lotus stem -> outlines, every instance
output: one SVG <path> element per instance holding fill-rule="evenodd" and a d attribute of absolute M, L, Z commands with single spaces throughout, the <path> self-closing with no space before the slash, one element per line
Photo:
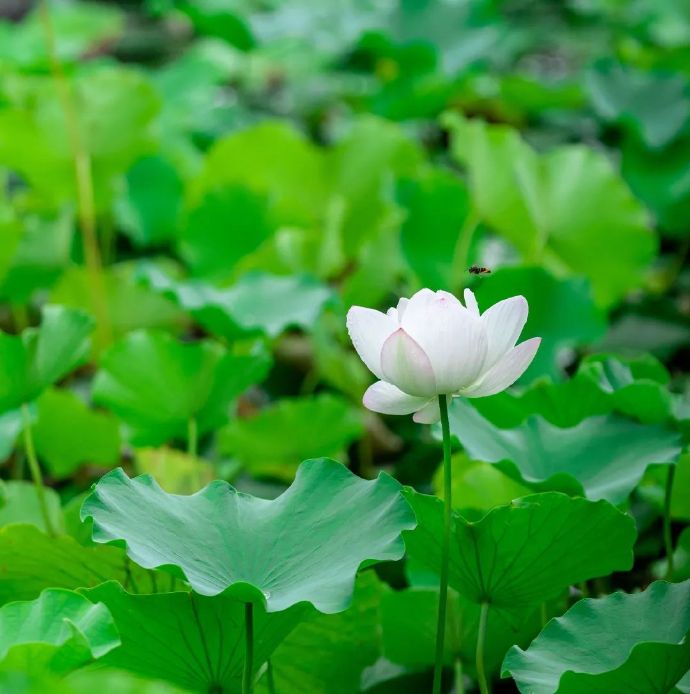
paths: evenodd
<path fill-rule="evenodd" d="M 274 694 L 276 693 L 274 676 L 273 671 L 272 663 L 270 659 L 268 659 L 266 673 L 267 683 L 269 694 Z"/>
<path fill-rule="evenodd" d="M 196 458 L 198 449 L 198 427 L 196 419 L 193 417 L 188 420 L 187 441 L 187 452 L 189 456 Z"/>
<path fill-rule="evenodd" d="M 79 225 L 82 237 L 92 308 L 97 321 L 97 334 L 98 346 L 102 348 L 109 343 L 112 335 L 100 250 L 98 245 L 94 188 L 91 156 L 82 136 L 77 107 L 58 54 L 54 30 L 49 7 L 48 0 L 41 0 L 39 4 L 39 15 L 42 26 L 53 80 L 65 121 L 73 157 L 78 210 Z"/>
<path fill-rule="evenodd" d="M 40 510 L 44 523 L 46 531 L 51 537 L 57 534 L 51 519 L 44 487 L 42 475 L 36 454 L 32 433 L 32 427 L 31 416 L 28 405 L 26 403 L 21 406 L 23 421 L 23 430 L 26 455 L 28 462 L 30 471 L 35 487 Z"/>
<path fill-rule="evenodd" d="M 245 658 L 242 687 L 242 694 L 252 694 L 253 690 L 253 604 L 249 602 L 245 604 L 245 633 L 246 639 Z"/>
<path fill-rule="evenodd" d="M 663 528 L 664 543 L 667 562 L 666 572 L 665 576 L 667 580 L 671 580 L 674 572 L 674 551 L 671 524 L 671 505 L 673 486 L 675 475 L 675 465 L 670 465 L 668 470 L 666 482 L 664 507 Z"/>
<path fill-rule="evenodd" d="M 482 602 L 481 607 L 478 632 L 476 652 L 476 668 L 479 687 L 481 694 L 489 694 L 490 690 L 487 681 L 484 664 L 484 655 L 486 636 L 489 607 L 489 602 Z"/>
<path fill-rule="evenodd" d="M 452 512 L 451 469 L 451 450 L 450 429 L 448 415 L 448 403 L 446 395 L 439 395 L 439 402 L 443 439 L 444 519 L 444 531 L 442 541 L 442 552 L 436 644 L 435 661 L 433 683 L 433 694 L 440 694 L 441 690 L 444 655 L 444 645 L 447 603 L 451 526 Z"/>

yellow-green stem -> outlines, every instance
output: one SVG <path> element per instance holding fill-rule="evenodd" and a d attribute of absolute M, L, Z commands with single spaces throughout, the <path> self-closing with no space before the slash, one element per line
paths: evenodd
<path fill-rule="evenodd" d="M 444 644 L 447 606 L 450 540 L 452 512 L 451 469 L 451 446 L 447 396 L 439 395 L 439 402 L 443 439 L 444 519 L 444 529 L 442 541 L 442 551 L 438 613 L 436 639 L 436 645 L 433 687 L 433 694 L 441 694 L 444 653 Z"/>
<path fill-rule="evenodd" d="M 490 690 L 488 684 L 485 671 L 484 660 L 484 656 L 488 618 L 489 606 L 489 602 L 482 602 L 481 607 L 477 641 L 476 652 L 476 668 L 479 687 L 481 694 L 489 694 Z"/>
<path fill-rule="evenodd" d="M 252 694 L 253 686 L 253 603 L 245 603 L 245 635 L 246 639 L 244 668 L 242 684 L 242 694 Z"/>
<path fill-rule="evenodd" d="M 50 515 L 41 472 L 36 453 L 32 433 L 32 424 L 30 411 L 27 404 L 23 404 L 21 408 L 23 420 L 23 431 L 26 456 L 31 474 L 35 487 L 40 510 L 44 523 L 46 531 L 50 536 L 56 536 L 56 531 L 53 525 Z"/>
<path fill-rule="evenodd" d="M 270 658 L 267 662 L 267 669 L 266 671 L 267 683 L 269 694 L 275 694 L 276 691 L 273 670 Z"/>
<path fill-rule="evenodd" d="M 668 470 L 666 483 L 664 509 L 663 528 L 664 543 L 667 562 L 665 578 L 671 581 L 674 571 L 674 551 L 671 524 L 671 503 L 675 473 L 675 465 L 670 465 Z"/>
<path fill-rule="evenodd" d="M 196 419 L 193 417 L 188 420 L 187 445 L 187 453 L 191 456 L 195 458 L 197 457 L 198 447 L 198 427 Z"/>
<path fill-rule="evenodd" d="M 455 694 L 465 694 L 464 681 L 463 667 L 462 660 L 458 657 L 455 661 Z"/>
<path fill-rule="evenodd" d="M 78 209 L 79 225 L 81 231 L 93 312 L 97 320 L 97 329 L 96 338 L 100 349 L 109 343 L 111 338 L 111 329 L 96 226 L 96 210 L 91 158 L 82 136 L 78 113 L 71 90 L 58 54 L 54 29 L 47 0 L 41 0 L 39 6 L 39 14 L 41 21 L 52 75 L 64 117 L 73 158 Z"/>

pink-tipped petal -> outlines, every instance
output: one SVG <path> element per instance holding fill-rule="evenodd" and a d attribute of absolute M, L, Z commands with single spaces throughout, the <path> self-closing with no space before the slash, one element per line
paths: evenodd
<path fill-rule="evenodd" d="M 381 367 L 385 380 L 397 386 L 404 392 L 415 396 L 430 397 L 436 394 L 436 382 L 431 363 L 427 355 L 416 341 L 401 328 L 393 333 L 384 343 L 381 353 Z"/>
<path fill-rule="evenodd" d="M 363 403 L 367 409 L 378 413 L 394 415 L 401 415 L 410 414 L 424 408 L 429 401 L 429 398 L 416 397 L 406 394 L 392 384 L 383 381 L 379 381 L 368 388 L 363 397 Z"/>
<path fill-rule="evenodd" d="M 482 397 L 491 395 L 501 392 L 510 386 L 524 373 L 531 363 L 541 342 L 541 338 L 536 337 L 525 341 L 514 347 L 497 362 L 477 383 L 462 391 L 461 395 L 468 397 Z"/>
<path fill-rule="evenodd" d="M 377 378 L 382 379 L 383 375 L 381 367 L 381 353 L 384 342 L 398 327 L 397 317 L 392 317 L 375 310 L 356 306 L 352 306 L 348 312 L 346 324 L 350 337 L 357 352 L 364 363 Z"/>
<path fill-rule="evenodd" d="M 436 380 L 437 393 L 452 393 L 470 385 L 477 380 L 482 370 L 487 350 L 487 339 L 482 321 L 464 306 L 456 297 L 446 291 L 432 292 L 428 290 L 421 290 L 410 299 L 401 321 L 402 327 L 422 348 L 430 360 Z"/>
<path fill-rule="evenodd" d="M 488 339 L 488 348 L 486 361 L 484 367 L 486 371 L 494 366 L 500 359 L 514 347 L 526 322 L 528 314 L 528 304 L 524 296 L 515 296 L 508 299 L 498 302 L 487 310 L 481 317 Z"/>
<path fill-rule="evenodd" d="M 471 289 L 467 288 L 464 291 L 465 306 L 472 314 L 479 318 L 480 314 L 479 307 L 475 296 Z"/>
<path fill-rule="evenodd" d="M 434 424 L 440 420 L 440 412 L 438 398 L 435 398 L 430 401 L 413 415 L 413 420 L 418 423 L 423 424 Z"/>

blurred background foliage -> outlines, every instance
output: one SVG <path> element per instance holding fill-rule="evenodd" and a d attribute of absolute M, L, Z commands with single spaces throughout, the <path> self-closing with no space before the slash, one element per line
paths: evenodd
<path fill-rule="evenodd" d="M 591 489 L 580 459 L 562 452 L 564 429 L 584 428 L 600 448 L 579 453 L 617 464 L 615 502 L 633 510 L 639 529 L 636 572 L 647 578 L 657 571 L 665 468 L 679 439 L 690 435 L 690 264 L 690 8 L 677 0 L 237 0 L 156 0 L 101 3 L 0 1 L 0 325 L 4 331 L 0 436 L 4 478 L 0 523 L 21 520 L 42 525 L 31 487 L 11 478 L 24 476 L 19 405 L 27 402 L 57 524 L 83 541 L 75 516 L 84 491 L 103 471 L 121 463 L 134 472 L 154 472 L 169 491 L 190 492 L 214 476 L 274 496 L 290 482 L 301 459 L 329 454 L 368 478 L 384 467 L 425 492 L 433 489 L 439 449 L 430 432 L 405 418 L 382 418 L 363 410 L 360 397 L 372 378 L 351 349 L 344 327 L 344 314 L 352 303 L 383 308 L 423 287 L 475 290 L 481 309 L 513 293 L 528 297 L 531 312 L 523 337 L 542 336 L 542 348 L 516 390 L 472 403 L 474 427 L 456 456 L 459 508 L 474 515 L 536 488 L 525 467 L 537 460 L 569 471 L 568 492 Z M 94 338 L 77 365 L 50 373 L 29 394 L 16 385 L 15 335 L 39 323 L 44 305 L 83 310 L 95 319 Z M 672 515 L 678 522 L 690 519 L 687 490 L 690 462 L 686 454 L 679 463 Z M 502 441 L 497 429 L 513 429 L 502 454 L 512 465 L 500 467 L 482 437 Z M 632 435 L 652 449 L 633 462 L 620 453 Z M 531 461 L 509 451 L 511 435 L 531 440 Z M 688 553 L 680 544 L 678 577 L 690 576 Z M 475 278 L 466 271 L 472 263 L 491 268 L 492 274 Z"/>

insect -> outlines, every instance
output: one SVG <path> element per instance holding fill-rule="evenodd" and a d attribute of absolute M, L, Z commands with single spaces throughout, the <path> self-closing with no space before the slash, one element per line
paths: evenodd
<path fill-rule="evenodd" d="M 490 268 L 473 265 L 468 269 L 468 273 L 476 275 L 491 274 Z"/>

